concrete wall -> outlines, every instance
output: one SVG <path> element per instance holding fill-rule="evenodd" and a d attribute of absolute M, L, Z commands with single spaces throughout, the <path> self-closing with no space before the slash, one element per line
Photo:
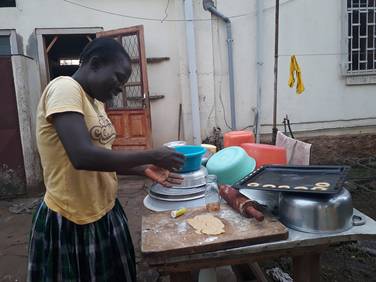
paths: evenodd
<path fill-rule="evenodd" d="M 278 94 L 278 123 L 287 113 L 293 123 L 293 129 L 297 131 L 326 130 L 327 134 L 338 128 L 352 128 L 352 132 L 369 131 L 375 125 L 376 115 L 374 108 L 376 98 L 374 85 L 347 86 L 341 71 L 344 35 L 343 26 L 344 8 L 341 1 L 280 0 L 280 48 Z M 102 27 L 107 30 L 141 24 L 145 26 L 146 53 L 148 57 L 170 57 L 170 61 L 148 66 L 150 94 L 165 94 L 165 99 L 152 102 L 153 141 L 156 146 L 177 138 L 179 102 L 183 104 L 183 126 L 185 139 L 191 141 L 191 110 L 185 38 L 185 22 L 169 20 L 184 19 L 183 0 L 171 0 L 167 10 L 167 21 L 160 21 L 165 15 L 167 0 L 141 0 L 113 1 L 86 0 L 78 2 L 87 6 L 120 14 L 152 19 L 154 20 L 136 19 L 113 15 L 91 10 L 58 0 L 18 0 L 16 8 L 0 8 L 0 27 L 5 28 L 14 28 L 23 39 L 24 52 L 32 57 L 36 57 L 36 45 L 33 33 L 35 28 Z M 224 24 L 202 9 L 202 0 L 194 0 L 195 14 L 195 24 L 202 136 L 210 134 L 211 128 L 216 125 L 227 131 L 224 116 L 230 125 L 226 38 Z M 256 1 L 240 0 L 216 0 L 217 8 L 227 16 L 243 15 L 231 18 L 233 30 L 236 106 L 236 112 L 238 128 L 246 127 L 254 123 L 253 109 L 256 105 L 256 39 Z M 274 35 L 274 0 L 263 0 L 262 59 L 263 63 L 262 78 L 262 110 L 261 114 L 262 132 L 271 133 L 273 94 Z M 300 96 L 287 86 L 290 54 L 296 54 L 302 70 L 306 91 Z"/>
<path fill-rule="evenodd" d="M 157 94 L 165 95 L 165 99 L 152 102 L 153 142 L 158 146 L 169 140 L 177 138 L 178 124 L 178 114 L 179 104 L 182 99 L 180 83 L 180 56 L 177 44 L 184 39 L 184 33 L 179 32 L 184 23 L 174 22 L 165 22 L 161 23 L 160 19 L 164 18 L 167 1 L 163 0 L 144 0 L 125 1 L 80 1 L 81 4 L 86 4 L 93 7 L 118 13 L 155 19 L 151 21 L 126 18 L 93 11 L 58 0 L 46 1 L 42 0 L 18 0 L 16 8 L 0 8 L 0 26 L 4 29 L 14 28 L 23 40 L 24 53 L 37 60 L 37 46 L 34 32 L 35 28 L 59 28 L 82 27 L 102 27 L 107 30 L 143 24 L 145 28 L 146 53 L 148 57 L 170 57 L 170 61 L 148 66 L 150 95 Z M 175 19 L 177 14 L 182 14 L 182 3 L 178 1 L 171 1 L 167 12 L 170 18 Z"/>
<path fill-rule="evenodd" d="M 333 129 L 354 127 L 353 132 L 367 131 L 364 126 L 376 126 L 376 112 L 373 106 L 376 102 L 375 85 L 347 86 L 341 68 L 345 58 L 343 54 L 347 50 L 342 47 L 346 36 L 343 28 L 345 12 L 344 4 L 339 1 L 282 0 L 280 6 L 280 17 L 278 91 L 278 111 L 277 120 L 279 124 L 287 113 L 294 124 L 293 129 L 299 131 L 325 130 L 326 133 L 332 133 Z M 253 124 L 253 114 L 251 109 L 256 106 L 256 21 L 255 1 L 232 1 L 218 0 L 217 6 L 218 10 L 225 12 L 227 16 L 250 13 L 246 16 L 233 19 L 236 92 L 236 100 L 237 116 L 239 128 Z M 270 134 L 273 111 L 273 79 L 274 57 L 274 31 L 275 1 L 265 0 L 263 12 L 262 57 L 263 64 L 262 103 L 261 121 L 263 125 L 262 132 Z M 306 91 L 300 96 L 295 93 L 295 88 L 291 89 L 287 84 L 289 72 L 290 55 L 297 54 L 297 58 L 302 70 Z M 224 48 L 224 26 L 220 30 L 221 47 L 216 49 L 223 61 L 227 60 Z M 218 66 L 218 73 L 226 72 L 226 66 Z M 227 95 L 227 84 L 222 87 L 222 94 Z M 217 59 L 214 64 L 221 62 Z"/>
<path fill-rule="evenodd" d="M 345 12 L 344 1 L 327 1 L 323 0 L 311 1 L 307 0 L 291 1 L 281 1 L 280 14 L 280 45 L 279 76 L 278 121 L 282 121 L 283 115 L 288 114 L 292 121 L 299 124 L 292 126 L 297 130 L 321 130 L 335 128 L 370 126 L 376 125 L 376 113 L 374 105 L 376 101 L 375 91 L 376 85 L 347 86 L 340 67 L 345 61 L 343 44 L 346 35 L 343 29 Z M 265 49 L 264 58 L 265 65 L 264 72 L 264 96 L 262 121 L 266 124 L 271 124 L 272 101 L 271 97 L 273 92 L 272 75 L 273 30 L 274 8 L 268 8 L 274 6 L 274 1 L 265 1 L 265 38 L 264 45 Z M 295 93 L 295 89 L 291 89 L 287 86 L 289 65 L 289 56 L 284 55 L 304 54 L 296 57 L 302 69 L 306 90 L 300 97 Z M 360 132 L 357 128 L 354 132 Z"/>
<path fill-rule="evenodd" d="M 19 121 L 21 142 L 23 153 L 26 181 L 28 191 L 37 190 L 42 182 L 42 175 L 36 143 L 35 129 L 36 123 L 36 111 L 38 102 L 41 92 L 39 81 L 38 66 L 34 60 L 23 56 L 12 56 L 12 63 L 14 79 Z"/>

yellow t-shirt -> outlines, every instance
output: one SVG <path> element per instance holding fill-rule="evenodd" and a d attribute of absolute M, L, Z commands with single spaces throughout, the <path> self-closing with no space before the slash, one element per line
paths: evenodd
<path fill-rule="evenodd" d="M 49 83 L 43 93 L 38 106 L 36 132 L 38 149 L 40 154 L 46 189 L 46 193 L 44 199 L 47 206 L 54 211 L 77 224 L 86 224 L 96 221 L 113 208 L 115 201 L 118 185 L 116 172 L 107 172 L 80 170 L 75 169 L 70 161 L 54 127 L 51 121 L 51 115 L 64 112 L 77 112 L 82 114 L 89 132 L 93 144 L 111 150 L 116 134 L 113 125 L 105 113 L 104 104 L 86 94 L 80 84 L 70 77 L 61 76 L 55 79 Z"/>

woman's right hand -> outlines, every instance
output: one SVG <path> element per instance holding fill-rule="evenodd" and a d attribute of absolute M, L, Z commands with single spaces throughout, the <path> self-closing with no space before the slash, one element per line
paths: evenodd
<path fill-rule="evenodd" d="M 176 171 L 180 169 L 184 164 L 185 158 L 183 154 L 177 152 L 175 149 L 163 146 L 163 147 L 153 150 L 152 149 L 152 154 L 153 164 L 171 171 Z"/>
<path fill-rule="evenodd" d="M 145 169 L 144 173 L 147 177 L 156 182 L 166 187 L 173 187 L 174 185 L 178 185 L 182 183 L 183 179 L 183 177 L 176 173 L 173 173 L 165 169 L 158 167 L 154 165 L 150 165 Z"/>

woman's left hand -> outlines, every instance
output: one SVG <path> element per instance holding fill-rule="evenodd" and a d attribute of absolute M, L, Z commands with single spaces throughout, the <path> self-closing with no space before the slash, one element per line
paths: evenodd
<path fill-rule="evenodd" d="M 170 187 L 181 184 L 183 180 L 183 178 L 178 174 L 170 172 L 170 171 L 163 168 L 158 167 L 154 165 L 149 165 L 145 170 L 145 175 L 149 178 L 153 180 L 166 187 Z"/>

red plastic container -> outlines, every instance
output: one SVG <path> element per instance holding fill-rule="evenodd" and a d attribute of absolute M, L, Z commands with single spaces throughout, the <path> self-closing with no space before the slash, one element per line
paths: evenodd
<path fill-rule="evenodd" d="M 249 131 L 231 131 L 224 134 L 224 147 L 237 146 L 239 146 L 244 143 L 254 143 L 255 141 L 255 139 L 253 133 Z"/>
<path fill-rule="evenodd" d="M 256 168 L 260 167 L 267 164 L 280 164 L 282 165 L 287 164 L 287 155 L 285 147 L 278 147 L 273 145 L 263 144 L 249 143 L 245 143 L 240 145 L 247 153 L 248 155 L 256 160 Z"/>

